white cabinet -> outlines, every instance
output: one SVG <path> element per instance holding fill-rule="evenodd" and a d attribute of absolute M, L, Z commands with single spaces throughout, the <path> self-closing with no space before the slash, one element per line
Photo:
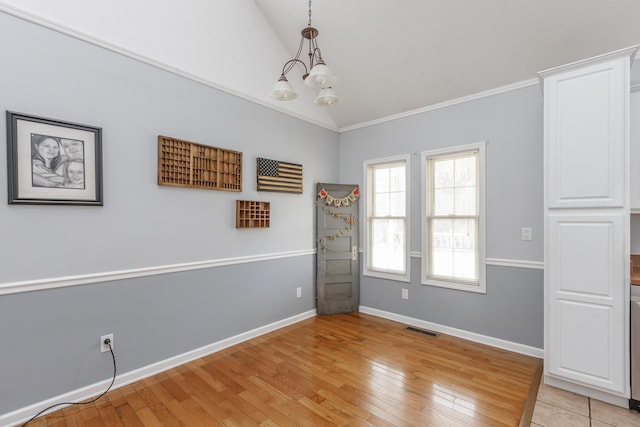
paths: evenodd
<path fill-rule="evenodd" d="M 631 192 L 630 197 L 631 213 L 640 213 L 640 90 L 631 92 L 630 111 L 632 113 L 630 127 L 630 173 L 631 179 L 630 188 Z"/>
<path fill-rule="evenodd" d="M 635 47 L 539 73 L 544 93 L 545 235 L 545 381 L 561 387 L 591 395 L 600 399 L 604 394 L 626 399 L 630 394 L 629 377 L 629 221 L 630 217 L 629 134 L 630 63 Z"/>

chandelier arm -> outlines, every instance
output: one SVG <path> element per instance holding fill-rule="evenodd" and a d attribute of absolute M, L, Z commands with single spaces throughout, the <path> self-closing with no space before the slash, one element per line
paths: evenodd
<path fill-rule="evenodd" d="M 305 68 L 305 75 L 307 72 L 307 68 L 303 61 L 299 60 L 303 47 L 304 43 L 304 38 L 301 38 L 299 45 L 298 50 L 294 58 L 286 62 L 283 67 L 282 75 L 286 75 L 293 67 L 294 66 L 296 61 L 302 63 Z M 287 65 L 289 65 L 288 67 L 287 69 Z"/>
<path fill-rule="evenodd" d="M 310 62 L 309 68 L 312 69 L 316 64 L 318 62 L 322 61 L 322 57 L 318 46 L 316 37 L 315 36 L 309 39 L 309 50 L 308 54 L 309 58 L 309 64 Z"/>
<path fill-rule="evenodd" d="M 300 56 L 304 45 L 304 39 L 305 38 L 301 37 L 297 53 L 296 54 L 294 57 L 295 59 L 299 59 Z"/>
<path fill-rule="evenodd" d="M 293 58 L 285 63 L 283 67 L 282 74 L 283 75 L 285 75 L 294 67 L 296 63 L 301 63 L 305 70 L 305 76 L 308 72 L 307 67 L 305 63 L 301 60 L 296 58 Z"/>
<path fill-rule="evenodd" d="M 323 57 L 322 59 L 321 51 L 319 47 L 318 48 L 316 43 L 316 46 L 313 52 L 314 56 L 314 58 L 317 58 L 318 62 L 323 62 Z"/>

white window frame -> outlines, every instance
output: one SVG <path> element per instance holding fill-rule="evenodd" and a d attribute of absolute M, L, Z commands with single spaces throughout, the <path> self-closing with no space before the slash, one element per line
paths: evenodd
<path fill-rule="evenodd" d="M 421 176 L 422 196 L 421 201 L 423 234 L 422 241 L 421 284 L 486 294 L 486 223 L 485 200 L 486 196 L 485 189 L 485 151 L 486 141 L 476 143 L 421 152 Z M 477 262 L 478 266 L 478 283 L 473 283 L 453 280 L 440 280 L 429 277 L 429 249 L 430 234 L 428 216 L 430 189 L 428 165 L 428 159 L 432 157 L 451 155 L 478 150 L 478 213 L 479 217 L 477 234 L 478 244 Z"/>
<path fill-rule="evenodd" d="M 364 231 L 364 256 L 363 275 L 397 281 L 406 282 L 410 282 L 410 272 L 411 268 L 410 261 L 410 201 L 411 197 L 410 184 L 410 154 L 363 161 L 363 185 L 364 189 L 363 193 L 364 219 L 363 223 Z M 370 235 L 370 213 L 373 212 L 372 207 L 373 200 L 369 193 L 371 188 L 369 171 L 371 167 L 383 165 L 387 163 L 396 163 L 399 162 L 405 162 L 405 182 L 406 186 L 405 190 L 406 194 L 405 201 L 405 252 L 404 257 L 405 269 L 405 273 L 399 273 L 394 271 L 375 269 L 370 266 L 370 242 L 372 241 Z"/>

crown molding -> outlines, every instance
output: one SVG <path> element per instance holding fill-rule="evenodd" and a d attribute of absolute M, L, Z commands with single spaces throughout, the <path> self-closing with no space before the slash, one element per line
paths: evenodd
<path fill-rule="evenodd" d="M 379 119 L 341 128 L 339 130 L 340 133 L 371 126 L 412 116 L 415 115 L 477 100 L 536 85 L 538 84 L 538 79 L 531 79 L 507 85 L 470 95 L 443 102 L 397 114 L 384 117 Z"/>

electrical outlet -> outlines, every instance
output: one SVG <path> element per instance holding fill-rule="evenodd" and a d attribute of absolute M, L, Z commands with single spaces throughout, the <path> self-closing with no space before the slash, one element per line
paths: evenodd
<path fill-rule="evenodd" d="M 521 231 L 522 237 L 521 237 L 523 241 L 531 241 L 532 239 L 532 229 L 529 227 L 523 227 Z"/>
<path fill-rule="evenodd" d="M 110 334 L 101 336 L 99 341 L 100 345 L 100 351 L 101 353 L 110 351 L 109 345 L 107 345 L 104 343 L 106 339 L 110 339 L 110 343 L 111 349 L 114 349 L 114 334 L 112 333 Z"/>
<path fill-rule="evenodd" d="M 408 289 L 403 288 L 402 291 L 402 299 L 408 299 Z"/>
<path fill-rule="evenodd" d="M 302 290 L 302 288 L 301 287 L 297 287 L 296 292 L 296 296 L 297 298 L 301 298 Z"/>

